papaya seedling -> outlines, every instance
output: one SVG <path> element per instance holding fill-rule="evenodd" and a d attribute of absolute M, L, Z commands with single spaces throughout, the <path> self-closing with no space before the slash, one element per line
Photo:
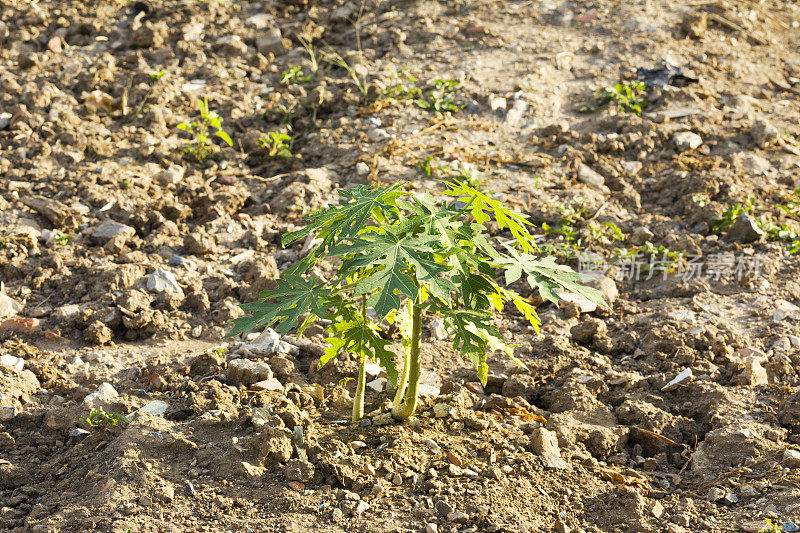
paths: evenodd
<path fill-rule="evenodd" d="M 261 136 L 258 142 L 267 152 L 268 157 L 273 157 L 288 158 L 292 156 L 291 147 L 291 138 L 288 134 L 277 131 L 267 133 L 269 136 Z"/>
<path fill-rule="evenodd" d="M 115 426 L 121 423 L 126 424 L 131 421 L 124 415 L 115 413 L 108 413 L 101 409 L 92 409 L 87 417 L 79 420 L 86 423 L 93 428 L 103 428 L 113 424 Z"/>
<path fill-rule="evenodd" d="M 530 301 L 508 287 L 522 277 L 546 299 L 558 304 L 560 289 L 579 294 L 605 307 L 600 291 L 579 285 L 579 275 L 550 257 L 538 258 L 526 215 L 507 209 L 503 204 L 471 186 L 455 180 L 445 183 L 447 201 L 438 201 L 429 193 L 415 195 L 401 183 L 383 187 L 362 185 L 341 192 L 342 202 L 312 214 L 306 227 L 282 236 L 285 246 L 313 237 L 320 243 L 281 275 L 277 288 L 260 293 L 258 301 L 241 305 L 251 316 L 236 318 L 228 337 L 271 325 L 283 336 L 296 327 L 299 336 L 315 319 L 327 319 L 328 346 L 320 360 L 320 367 L 345 350 L 357 355 L 360 363 L 352 415 L 354 421 L 363 417 L 365 369 L 366 360 L 377 360 L 397 389 L 392 415 L 398 420 L 411 418 L 417 406 L 423 317 L 440 317 L 452 339 L 452 347 L 472 363 L 481 382 L 486 383 L 488 373 L 487 350 L 500 350 L 516 361 L 512 346 L 506 343 L 492 318 L 507 304 L 513 305 L 538 331 L 540 320 Z M 389 341 L 382 337 L 380 327 L 384 320 L 397 321 L 404 346 L 402 376 L 398 371 Z M 339 267 L 330 279 L 320 279 L 311 273 L 315 264 L 324 259 L 333 259 Z M 492 220 L 512 238 L 496 247 L 487 237 L 487 223 Z M 502 272 L 505 283 L 498 281 Z"/>
<path fill-rule="evenodd" d="M 215 130 L 213 135 L 221 139 L 230 146 L 232 146 L 232 139 L 221 127 L 222 119 L 216 112 L 210 111 L 207 98 L 198 99 L 198 102 L 201 118 L 199 122 L 191 121 L 193 122 L 178 124 L 177 128 L 188 132 L 193 136 L 193 140 L 183 149 L 193 155 L 198 162 L 202 162 L 211 152 L 211 138 L 209 134 L 210 127 Z"/>

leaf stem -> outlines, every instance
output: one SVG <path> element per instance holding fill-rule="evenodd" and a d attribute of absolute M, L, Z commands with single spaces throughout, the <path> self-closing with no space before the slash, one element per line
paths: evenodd
<path fill-rule="evenodd" d="M 414 301 L 412 315 L 412 335 L 410 352 L 408 360 L 408 372 L 403 372 L 408 374 L 408 387 L 404 396 L 404 402 L 400 405 L 395 406 L 392 410 L 392 414 L 395 419 L 402 420 L 406 420 L 414 414 L 418 398 L 418 388 L 420 376 L 421 326 L 421 319 L 422 309 L 418 301 Z"/>

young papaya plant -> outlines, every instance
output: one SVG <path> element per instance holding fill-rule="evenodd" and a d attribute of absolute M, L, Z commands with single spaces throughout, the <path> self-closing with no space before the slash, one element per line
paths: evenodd
<path fill-rule="evenodd" d="M 488 379 L 487 350 L 500 350 L 516 361 L 512 347 L 505 342 L 493 320 L 493 313 L 501 313 L 505 304 L 512 304 L 539 332 L 540 320 L 532 303 L 508 287 L 522 277 L 545 299 L 557 304 L 561 299 L 556 291 L 562 289 L 606 306 L 599 291 L 578 284 L 579 275 L 568 267 L 556 264 L 552 257 L 538 257 L 526 216 L 508 209 L 500 202 L 463 182 L 450 181 L 443 193 L 447 200 L 437 202 L 431 194 L 413 194 L 400 183 L 384 187 L 362 185 L 341 192 L 342 202 L 312 214 L 306 227 L 283 236 L 285 247 L 310 236 L 320 242 L 312 251 L 282 273 L 277 288 L 260 293 L 258 301 L 241 305 L 251 315 L 236 319 L 228 337 L 271 325 L 283 336 L 295 327 L 299 336 L 315 319 L 327 319 L 328 347 L 320 361 L 320 367 L 345 350 L 357 355 L 360 362 L 352 420 L 363 418 L 365 369 L 366 360 L 377 360 L 397 389 L 392 414 L 397 421 L 411 418 L 417 406 L 423 317 L 440 317 L 452 339 L 452 347 L 472 363 L 482 384 Z M 383 321 L 397 321 L 404 348 L 402 374 L 398 373 L 390 343 L 380 335 Z M 311 275 L 312 267 L 320 260 L 333 259 L 339 267 L 329 280 Z M 496 246 L 487 238 L 486 224 L 492 219 L 513 238 Z"/>

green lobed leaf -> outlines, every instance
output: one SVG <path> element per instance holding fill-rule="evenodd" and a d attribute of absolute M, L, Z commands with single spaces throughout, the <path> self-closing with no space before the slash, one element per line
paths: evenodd
<path fill-rule="evenodd" d="M 556 289 L 561 288 L 584 297 L 602 307 L 609 308 L 600 291 L 580 284 L 580 276 L 566 265 L 558 265 L 553 257 L 538 259 L 533 255 L 525 253 L 520 253 L 511 246 L 506 246 L 509 253 L 495 260 L 495 265 L 506 269 L 505 278 L 507 284 L 511 284 L 518 280 L 524 272 L 527 276 L 527 280 L 530 286 L 539 290 L 540 295 L 545 299 L 557 304 L 562 298 L 555 293 Z"/>
<path fill-rule="evenodd" d="M 324 209 L 310 216 L 308 225 L 303 229 L 283 235 L 283 246 L 289 245 L 311 234 L 316 235 L 323 239 L 323 250 L 344 241 L 354 238 L 364 230 L 370 218 L 374 217 L 384 220 L 395 220 L 399 214 L 396 204 L 397 198 L 405 194 L 401 189 L 401 182 L 383 188 L 361 185 L 339 192 L 344 200 L 338 205 Z"/>
<path fill-rule="evenodd" d="M 343 350 L 347 350 L 359 356 L 377 360 L 381 367 L 385 369 L 388 377 L 392 384 L 396 386 L 398 378 L 398 374 L 394 359 L 396 354 L 386 348 L 391 342 L 383 339 L 378 333 L 374 324 L 364 321 L 361 316 L 356 315 L 351 321 L 335 321 L 326 329 L 330 335 L 326 340 L 330 345 L 325 351 L 320 360 L 319 367 L 323 366 Z"/>
<path fill-rule="evenodd" d="M 470 212 L 477 223 L 482 225 L 493 218 L 501 229 L 507 229 L 511 232 L 519 246 L 525 251 L 533 251 L 537 248 L 533 243 L 533 238 L 527 229 L 528 223 L 526 215 L 507 209 L 500 201 L 492 199 L 484 193 L 465 183 L 457 180 L 445 183 L 449 187 L 444 193 L 456 198 L 468 198 L 468 204 L 463 208 Z"/>
<path fill-rule="evenodd" d="M 297 325 L 302 314 L 310 311 L 319 317 L 323 317 L 328 306 L 328 300 L 332 294 L 330 289 L 312 279 L 305 279 L 296 274 L 284 272 L 281 278 L 277 280 L 278 285 L 277 289 L 264 291 L 260 293 L 258 302 L 241 304 L 242 308 L 252 313 L 253 315 L 234 319 L 234 327 L 225 337 L 231 337 L 261 327 L 271 326 L 277 322 L 275 329 L 279 334 L 284 335 Z"/>

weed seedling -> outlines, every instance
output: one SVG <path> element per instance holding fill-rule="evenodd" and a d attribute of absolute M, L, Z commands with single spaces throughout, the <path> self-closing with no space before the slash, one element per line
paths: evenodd
<path fill-rule="evenodd" d="M 740 215 L 751 212 L 755 209 L 754 198 L 748 198 L 742 203 L 738 203 L 733 206 L 728 208 L 722 215 L 718 216 L 712 217 L 712 222 L 711 231 L 714 233 L 721 233 L 731 227 L 739 217 Z"/>
<path fill-rule="evenodd" d="M 398 99 L 414 99 L 421 96 L 421 92 L 417 86 L 415 78 L 409 74 L 404 68 L 398 72 L 392 69 L 389 72 L 391 83 L 384 89 L 384 96 L 388 98 Z"/>
<path fill-rule="evenodd" d="M 193 155 L 198 162 L 202 162 L 211 152 L 211 139 L 209 135 L 209 129 L 213 127 L 214 131 L 213 135 L 221 139 L 230 146 L 232 146 L 232 141 L 229 135 L 221 129 L 222 118 L 215 112 L 209 110 L 207 98 L 198 100 L 201 118 L 199 122 L 182 123 L 177 126 L 180 129 L 188 132 L 193 136 L 193 140 L 183 149 Z"/>
<path fill-rule="evenodd" d="M 341 55 L 335 52 L 329 52 L 325 59 L 328 63 L 345 69 L 348 73 L 364 99 L 366 99 L 367 93 L 367 87 L 366 78 L 359 78 L 353 67 L 351 67 Z"/>
<path fill-rule="evenodd" d="M 341 192 L 341 203 L 312 214 L 306 227 L 282 236 L 286 246 L 311 238 L 319 238 L 319 244 L 297 263 L 283 271 L 276 289 L 263 291 L 256 302 L 241 305 L 251 315 L 236 319 L 228 337 L 271 325 L 283 336 L 296 327 L 298 336 L 317 319 L 326 320 L 329 345 L 320 360 L 320 367 L 345 350 L 354 353 L 360 360 L 352 417 L 354 421 L 363 417 L 366 360 L 376 359 L 386 372 L 390 381 L 398 387 L 392 414 L 398 420 L 406 420 L 414 414 L 418 398 L 423 317 L 440 317 L 452 339 L 452 346 L 473 364 L 479 380 L 485 384 L 488 376 L 487 351 L 501 350 L 516 361 L 512 347 L 506 343 L 493 319 L 510 303 L 538 330 L 541 322 L 532 303 L 508 287 L 523 277 L 546 300 L 557 303 L 562 299 L 556 291 L 562 290 L 581 295 L 602 306 L 606 306 L 599 291 L 579 285 L 579 275 L 550 257 L 539 258 L 526 216 L 506 208 L 502 203 L 460 181 L 445 182 L 447 201 L 438 201 L 429 193 L 417 195 L 400 183 L 384 187 L 361 185 Z M 379 329 L 384 320 L 397 321 L 404 347 L 402 373 L 400 377 L 390 345 Z M 319 279 L 312 273 L 319 260 L 332 259 L 338 270 L 326 279 Z M 492 219 L 510 239 L 497 246 L 488 240 L 486 225 Z M 497 282 L 502 273 L 504 284 Z"/>
<path fill-rule="evenodd" d="M 72 235 L 63 233 L 57 230 L 54 234 L 54 242 L 59 245 L 64 246 L 72 239 Z"/>
<path fill-rule="evenodd" d="M 102 409 L 92 409 L 88 417 L 79 420 L 86 423 L 91 427 L 100 429 L 111 425 L 115 426 L 121 423 L 127 424 L 131 421 L 125 416 L 121 414 L 111 413 L 107 413 Z"/>
<path fill-rule="evenodd" d="M 157 82 L 163 78 L 166 74 L 166 71 L 162 70 L 158 72 L 154 72 L 149 74 L 150 85 L 145 95 L 136 110 L 135 116 L 140 116 L 148 100 L 152 94 L 155 88 Z"/>
<path fill-rule="evenodd" d="M 434 84 L 434 88 L 426 92 L 424 97 L 417 100 L 418 107 L 434 112 L 438 112 L 443 113 L 447 112 L 452 113 L 460 110 L 462 106 L 454 101 L 453 97 L 460 84 L 454 80 L 450 79 L 437 79 L 433 80 Z"/>
<path fill-rule="evenodd" d="M 287 134 L 275 131 L 277 132 L 269 132 L 267 137 L 263 136 L 259 138 L 259 144 L 267 150 L 267 155 L 272 158 L 273 157 L 288 158 L 292 156 L 291 147 L 291 137 Z"/>
<path fill-rule="evenodd" d="M 593 112 L 603 108 L 614 102 L 619 111 L 630 113 L 641 116 L 643 108 L 647 106 L 648 102 L 640 97 L 645 90 L 645 84 L 639 81 L 630 81 L 628 82 L 618 83 L 612 87 L 596 90 L 593 97 L 593 102 L 579 109 L 580 112 Z"/>
<path fill-rule="evenodd" d="M 300 84 L 309 82 L 312 80 L 312 76 L 304 73 L 301 67 L 296 65 L 291 67 L 288 69 L 283 71 L 280 78 L 280 83 L 287 85 L 296 84 Z"/>

